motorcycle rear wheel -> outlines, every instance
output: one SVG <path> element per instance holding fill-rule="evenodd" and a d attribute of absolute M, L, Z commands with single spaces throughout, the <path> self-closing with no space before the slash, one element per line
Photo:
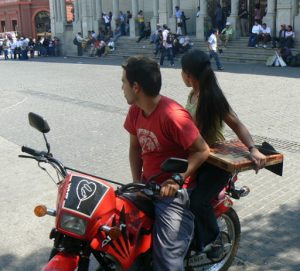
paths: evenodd
<path fill-rule="evenodd" d="M 218 223 L 221 233 L 230 238 L 231 245 L 228 251 L 222 260 L 219 261 L 219 262 L 207 264 L 209 261 L 205 256 L 206 260 L 201 263 L 201 261 L 197 261 L 197 256 L 193 256 L 189 258 L 189 262 L 194 262 L 194 266 L 190 266 L 186 267 L 185 271 L 199 271 L 197 270 L 206 271 L 226 271 L 231 265 L 236 255 L 239 246 L 240 238 L 241 231 L 239 218 L 233 208 L 230 208 L 228 211 L 218 218 Z"/>

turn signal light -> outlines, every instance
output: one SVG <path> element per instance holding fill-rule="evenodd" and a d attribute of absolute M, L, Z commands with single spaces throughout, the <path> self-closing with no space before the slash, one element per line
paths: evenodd
<path fill-rule="evenodd" d="M 47 213 L 47 207 L 44 205 L 40 205 L 36 206 L 34 210 L 34 214 L 38 217 L 42 217 L 46 215 Z"/>

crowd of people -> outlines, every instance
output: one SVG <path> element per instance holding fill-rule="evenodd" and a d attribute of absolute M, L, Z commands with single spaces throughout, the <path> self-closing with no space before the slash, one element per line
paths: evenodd
<path fill-rule="evenodd" d="M 98 34 L 93 30 L 89 30 L 87 37 L 83 37 L 82 33 L 78 32 L 73 41 L 73 43 L 77 48 L 77 55 L 82 56 L 84 51 L 88 52 L 89 56 L 94 57 L 94 56 L 99 57 L 103 55 L 106 55 L 110 52 L 114 51 L 115 47 L 115 42 L 122 36 L 129 35 L 130 31 L 130 26 L 129 22 L 132 17 L 132 13 L 128 10 L 125 15 L 122 10 L 119 13 L 118 18 L 115 19 L 115 27 L 113 31 L 112 26 L 112 20 L 113 16 L 111 11 L 107 13 L 103 11 L 102 15 L 99 29 Z M 143 11 L 140 10 L 137 17 L 137 21 L 139 24 L 140 32 L 140 36 L 144 35 L 145 26 L 143 16 Z"/>
<path fill-rule="evenodd" d="M 33 58 L 37 56 L 59 56 L 59 39 L 56 37 L 51 38 L 46 36 L 40 37 L 37 39 L 31 38 L 15 35 L 9 33 L 3 35 L 5 36 L 0 37 L 0 55 L 4 55 L 4 60 L 15 60 L 17 59 L 22 60 L 26 60 L 30 58 Z"/>
<path fill-rule="evenodd" d="M 283 24 L 282 23 L 281 28 L 279 31 L 278 36 L 276 36 L 272 37 L 272 32 L 270 27 L 265 23 L 260 24 L 258 20 L 256 20 L 253 25 L 251 33 L 249 37 L 248 46 L 251 47 L 260 47 L 267 48 L 269 43 L 269 47 L 276 48 L 284 48 L 282 47 L 292 48 L 294 47 L 295 33 L 292 26 Z"/>

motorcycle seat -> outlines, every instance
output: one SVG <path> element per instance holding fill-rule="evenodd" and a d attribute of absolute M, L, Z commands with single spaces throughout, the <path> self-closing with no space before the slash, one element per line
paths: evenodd
<path fill-rule="evenodd" d="M 120 196 L 132 202 L 136 207 L 142 211 L 151 218 L 154 219 L 154 205 L 152 201 L 148 198 L 138 193 L 125 193 Z"/>

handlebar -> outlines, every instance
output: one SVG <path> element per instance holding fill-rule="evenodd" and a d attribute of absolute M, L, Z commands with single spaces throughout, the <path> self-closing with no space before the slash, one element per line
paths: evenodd
<path fill-rule="evenodd" d="M 38 151 L 29 147 L 25 146 L 22 146 L 20 150 L 32 156 L 23 155 L 19 155 L 20 158 L 30 158 L 35 160 L 39 162 L 49 163 L 51 165 L 59 172 L 60 172 L 63 177 L 65 177 L 67 174 L 66 168 L 64 166 L 61 162 L 54 158 L 53 158 L 51 153 L 43 151 Z"/>
<path fill-rule="evenodd" d="M 117 194 L 130 193 L 138 192 L 142 192 L 148 196 L 155 196 L 159 195 L 160 189 L 161 189 L 160 185 L 157 184 L 153 182 L 151 182 L 146 184 L 140 183 L 132 183 L 126 184 L 122 186 L 117 189 Z"/>
<path fill-rule="evenodd" d="M 40 152 L 36 150 L 26 146 L 22 146 L 21 149 L 21 151 L 31 155 L 34 156 L 42 156 L 42 153 L 44 152 Z"/>

